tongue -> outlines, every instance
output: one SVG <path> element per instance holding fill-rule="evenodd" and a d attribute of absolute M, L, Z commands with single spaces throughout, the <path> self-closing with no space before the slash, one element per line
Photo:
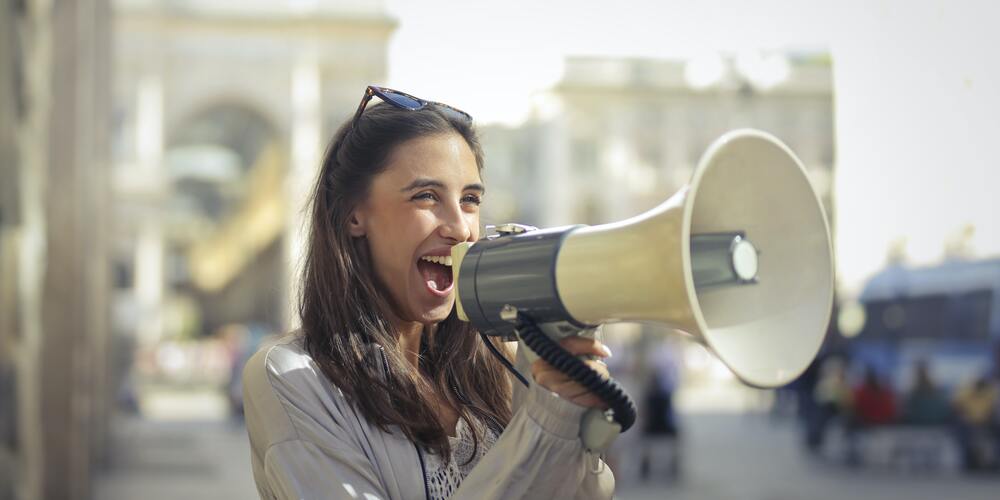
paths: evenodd
<path fill-rule="evenodd" d="M 446 290 L 452 283 L 452 276 L 450 267 L 422 260 L 419 260 L 417 265 L 422 277 L 429 287 L 434 290 Z"/>

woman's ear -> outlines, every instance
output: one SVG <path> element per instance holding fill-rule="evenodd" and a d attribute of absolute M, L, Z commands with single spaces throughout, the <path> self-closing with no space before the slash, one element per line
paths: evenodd
<path fill-rule="evenodd" d="M 366 233 L 366 229 L 363 222 L 364 220 L 363 214 L 359 213 L 359 210 L 355 210 L 350 216 L 348 222 L 349 229 L 351 237 L 363 237 Z"/>

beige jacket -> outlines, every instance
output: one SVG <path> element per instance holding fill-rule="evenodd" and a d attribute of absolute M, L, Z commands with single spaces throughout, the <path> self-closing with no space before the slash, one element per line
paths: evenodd
<path fill-rule="evenodd" d="M 243 372 L 245 414 L 251 446 L 253 474 L 261 499 L 426 499 L 423 463 L 416 446 L 400 432 L 386 433 L 371 424 L 347 402 L 341 391 L 324 376 L 314 361 L 303 348 L 301 335 L 291 334 L 274 345 L 263 348 L 249 360 Z M 612 499 L 614 476 L 602 461 L 584 450 L 578 437 L 580 419 L 587 409 L 565 400 L 533 382 L 526 357 L 518 353 L 516 367 L 531 383 L 530 390 L 514 379 L 513 417 L 499 439 L 467 476 L 452 499 Z"/>

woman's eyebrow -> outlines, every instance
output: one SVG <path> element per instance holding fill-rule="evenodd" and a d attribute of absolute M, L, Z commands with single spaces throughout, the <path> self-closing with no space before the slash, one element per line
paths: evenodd
<path fill-rule="evenodd" d="M 418 178 L 400 190 L 404 192 L 422 188 L 433 187 L 443 189 L 447 187 L 441 182 L 437 180 L 429 178 Z M 471 190 L 475 190 L 485 194 L 485 187 L 480 183 L 474 183 L 465 186 L 462 191 Z"/>
<path fill-rule="evenodd" d="M 422 188 L 430 187 L 443 188 L 445 187 L 443 183 L 439 181 L 433 179 L 427 178 L 418 178 L 400 190 L 404 192 Z"/>

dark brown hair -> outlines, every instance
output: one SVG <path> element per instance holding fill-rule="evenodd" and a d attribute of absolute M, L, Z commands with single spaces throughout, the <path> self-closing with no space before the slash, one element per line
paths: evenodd
<path fill-rule="evenodd" d="M 415 112 L 380 103 L 367 109 L 353 127 L 349 121 L 339 129 L 326 153 L 311 201 L 310 229 L 304 264 L 299 308 L 306 348 L 323 372 L 370 422 L 387 432 L 395 425 L 412 441 L 446 457 L 451 453 L 446 433 L 425 395 L 433 390 L 454 407 L 468 424 L 473 415 L 500 432 L 511 419 L 511 383 L 504 366 L 491 354 L 474 329 L 457 319 L 454 309 L 431 335 L 426 328 L 422 336 L 419 357 L 420 368 L 431 377 L 430 382 L 411 366 L 398 347 L 397 337 L 384 313 L 391 307 L 389 297 L 374 274 L 367 239 L 350 236 L 347 221 L 356 206 L 366 198 L 373 178 L 384 170 L 393 148 L 409 140 L 427 136 L 455 133 L 464 138 L 475 156 L 480 172 L 483 167 L 483 153 L 473 124 L 429 106 Z M 510 353 L 499 340 L 489 340 L 510 360 Z M 478 446 L 482 436 L 476 431 L 474 442 Z"/>

